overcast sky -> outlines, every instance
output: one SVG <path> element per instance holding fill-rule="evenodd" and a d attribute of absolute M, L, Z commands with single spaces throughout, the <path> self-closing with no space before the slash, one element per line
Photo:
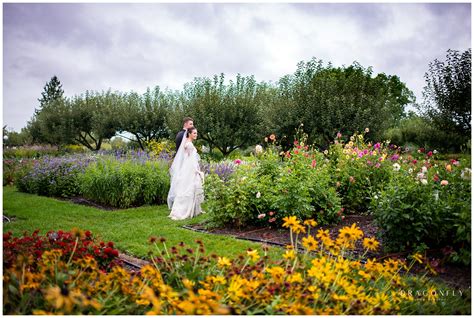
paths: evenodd
<path fill-rule="evenodd" d="M 429 62 L 436 59 L 444 60 L 448 48 L 463 51 L 471 47 L 471 3 L 448 4 L 436 3 L 366 4 L 281 3 L 273 4 L 177 3 L 119 4 L 3 3 L 3 123 L 18 132 L 30 120 L 45 85 L 53 75 L 57 75 L 68 98 L 89 90 L 100 91 L 110 89 L 114 91 L 143 93 L 149 86 L 181 90 L 184 84 L 198 77 L 224 73 L 227 79 L 233 79 L 237 73 L 255 76 L 256 80 L 277 82 L 283 75 L 295 73 L 297 62 L 315 57 L 336 66 L 349 65 L 355 60 L 365 67 L 372 66 L 375 74 L 397 75 L 415 94 L 419 103 Z"/>

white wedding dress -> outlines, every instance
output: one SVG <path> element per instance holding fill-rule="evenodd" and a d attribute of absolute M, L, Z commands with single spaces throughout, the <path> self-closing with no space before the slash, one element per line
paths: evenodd
<path fill-rule="evenodd" d="M 204 174 L 200 171 L 199 162 L 200 158 L 198 153 L 192 142 L 188 141 L 185 133 L 181 144 L 170 168 L 171 183 L 168 195 L 168 205 L 171 210 L 169 217 L 174 220 L 181 220 L 194 217 L 202 213 L 201 204 L 204 200 L 203 185 Z"/>

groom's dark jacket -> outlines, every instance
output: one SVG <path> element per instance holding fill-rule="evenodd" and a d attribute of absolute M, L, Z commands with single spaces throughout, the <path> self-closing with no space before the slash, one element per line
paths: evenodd
<path fill-rule="evenodd" d="M 175 139 L 176 145 L 176 152 L 178 151 L 179 147 L 180 146 L 182 141 L 183 135 L 186 131 L 187 130 L 183 129 L 176 135 L 176 141 Z"/>

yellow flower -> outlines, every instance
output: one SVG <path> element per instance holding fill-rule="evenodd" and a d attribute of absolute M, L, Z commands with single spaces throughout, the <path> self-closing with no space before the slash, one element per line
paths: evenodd
<path fill-rule="evenodd" d="M 78 303 L 77 299 L 78 293 L 73 291 L 69 291 L 66 287 L 61 288 L 57 286 L 53 286 L 48 288 L 45 293 L 45 298 L 54 308 L 59 309 L 64 309 L 66 313 L 70 313 L 75 303 Z"/>
<path fill-rule="evenodd" d="M 218 260 L 218 266 L 222 268 L 225 267 L 231 266 L 231 264 L 230 260 L 226 257 L 219 257 Z"/>
<path fill-rule="evenodd" d="M 302 244 L 308 251 L 312 251 L 316 250 L 318 246 L 318 242 L 311 236 L 307 236 L 309 237 L 304 237 L 302 240 Z"/>
<path fill-rule="evenodd" d="M 312 219 L 309 219 L 304 221 L 304 225 L 307 225 L 313 227 L 317 226 L 317 222 L 316 221 Z"/>
<path fill-rule="evenodd" d="M 296 216 L 291 216 L 287 217 L 284 217 L 283 220 L 284 222 L 282 226 L 285 227 L 292 227 L 296 225 L 299 225 L 299 221 L 297 220 Z"/>
<path fill-rule="evenodd" d="M 292 249 L 288 250 L 287 249 L 284 255 L 283 253 L 283 257 L 288 260 L 292 260 L 295 259 L 296 255 L 295 256 L 295 251 Z"/>
<path fill-rule="evenodd" d="M 296 273 L 294 274 L 293 274 L 287 277 L 287 282 L 292 283 L 302 283 L 303 281 L 303 279 L 300 273 Z"/>
<path fill-rule="evenodd" d="M 218 284 L 222 285 L 226 284 L 226 280 L 225 277 L 221 276 L 214 276 L 216 277 L 212 277 L 212 281 L 214 284 Z"/>
<path fill-rule="evenodd" d="M 329 234 L 329 230 L 327 230 L 319 229 L 316 236 L 318 238 L 321 240 L 325 239 L 326 238 L 330 238 Z"/>
<path fill-rule="evenodd" d="M 357 273 L 361 276 L 366 280 L 370 280 L 371 276 L 371 275 L 368 274 L 364 271 L 361 270 Z"/>
<path fill-rule="evenodd" d="M 412 257 L 413 259 L 421 264 L 423 263 L 423 256 L 421 254 L 417 253 L 413 254 L 415 255 L 411 255 L 411 259 Z"/>
<path fill-rule="evenodd" d="M 384 263 L 385 268 L 390 272 L 393 272 L 397 270 L 399 264 L 397 260 L 391 259 L 387 259 L 389 260 L 385 260 Z"/>
<path fill-rule="evenodd" d="M 285 270 L 282 267 L 278 266 L 274 266 L 276 267 L 268 268 L 267 267 L 266 271 L 271 274 L 272 278 L 277 282 L 281 282 L 285 274 Z"/>
<path fill-rule="evenodd" d="M 355 223 L 353 223 L 351 227 L 345 227 L 339 230 L 339 238 L 340 238 L 346 242 L 348 242 L 355 241 L 363 237 L 363 232 L 357 227 Z"/>
<path fill-rule="evenodd" d="M 292 225 L 291 229 L 294 233 L 298 234 L 301 233 L 305 233 L 306 231 L 305 227 L 299 224 L 297 224 L 293 226 Z"/>
<path fill-rule="evenodd" d="M 363 242 L 363 246 L 367 249 L 373 251 L 377 250 L 379 243 L 375 238 L 371 237 L 372 238 L 364 238 Z"/>
<path fill-rule="evenodd" d="M 432 302 L 432 303 L 436 302 L 437 299 L 439 295 L 437 293 L 436 289 L 432 287 L 430 287 L 427 292 L 427 296 L 428 300 Z"/>
<path fill-rule="evenodd" d="M 251 259 L 251 260 L 255 262 L 256 261 L 260 258 L 260 257 L 257 250 L 250 250 L 246 252 L 248 253 L 247 254 Z"/>

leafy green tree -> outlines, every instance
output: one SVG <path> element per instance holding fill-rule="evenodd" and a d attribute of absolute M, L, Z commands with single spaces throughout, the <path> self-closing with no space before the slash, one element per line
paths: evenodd
<path fill-rule="evenodd" d="M 470 139 L 471 133 L 471 48 L 462 53 L 455 50 L 447 50 L 446 61 L 440 61 L 436 59 L 429 64 L 429 70 L 425 75 L 426 85 L 423 92 L 424 102 L 420 107 L 422 114 L 429 119 L 430 119 L 435 127 L 443 132 L 457 135 L 458 143 L 458 148 Z"/>
<path fill-rule="evenodd" d="M 119 126 L 119 122 L 117 115 L 120 109 L 123 99 L 120 93 L 113 93 L 109 91 L 100 93 L 87 91 L 84 96 L 77 96 L 70 102 L 70 115 L 72 122 L 72 129 L 73 139 L 75 143 L 79 143 L 94 151 L 100 150 L 102 143 L 105 139 L 109 139 L 114 136 Z"/>
<path fill-rule="evenodd" d="M 38 108 L 35 109 L 33 116 L 27 124 L 26 130 L 31 136 L 33 143 L 39 143 L 43 142 L 52 143 L 57 143 L 59 139 L 57 138 L 51 138 L 51 134 L 46 131 L 42 131 L 49 126 L 45 123 L 41 123 L 39 116 L 43 109 L 55 101 L 63 99 L 64 91 L 62 88 L 62 85 L 55 74 L 45 85 L 41 94 L 42 96 L 38 100 L 40 104 Z M 50 117 L 51 114 L 46 114 L 41 117 Z M 53 124 L 49 125 L 52 126 Z"/>
<path fill-rule="evenodd" d="M 44 106 L 46 104 L 50 103 L 51 101 L 63 98 L 64 92 L 63 88 L 62 90 L 62 85 L 56 75 L 55 75 L 45 84 L 42 94 L 41 92 L 42 97 L 37 100 L 40 102 L 40 106 L 39 110 L 35 110 L 35 113 L 39 112 Z"/>
<path fill-rule="evenodd" d="M 120 109 L 118 114 L 119 120 L 119 132 L 127 132 L 133 135 L 143 151 L 147 142 L 161 138 L 166 138 L 170 136 L 170 131 L 167 125 L 167 118 L 169 110 L 172 108 L 173 98 L 170 94 L 163 93 L 157 85 L 153 90 L 147 89 L 146 93 L 141 96 L 133 92 L 126 95 Z"/>
<path fill-rule="evenodd" d="M 63 145 L 69 144 L 73 142 L 73 124 L 70 112 L 70 106 L 69 108 L 70 101 L 65 98 L 59 98 L 57 99 L 53 99 L 43 105 L 40 111 L 34 116 L 35 124 L 39 130 L 40 136 L 39 140 L 42 142 L 46 142 L 60 147 Z"/>
<path fill-rule="evenodd" d="M 325 67 L 322 61 L 313 59 L 306 63 L 300 62 L 295 73 L 281 78 L 279 82 L 279 97 L 274 104 L 270 122 L 273 122 L 278 133 L 287 138 L 287 144 L 291 143 L 296 128 L 302 124 L 304 130 L 310 137 L 309 141 L 323 148 L 328 146 L 338 131 L 348 136 L 357 131 L 361 132 L 366 128 L 370 129 L 370 138 L 379 139 L 384 130 L 395 125 L 403 116 L 405 106 L 414 100 L 414 95 L 397 76 L 382 74 L 374 76 L 371 68 L 366 69 L 356 62 L 349 66 L 336 68 L 329 64 Z"/>
<path fill-rule="evenodd" d="M 237 76 L 235 82 L 231 80 L 227 86 L 224 82 L 224 73 L 219 76 L 215 75 L 213 80 L 206 78 L 197 78 L 191 83 L 185 84 L 183 95 L 187 105 L 184 109 L 189 113 L 185 114 L 192 117 L 199 132 L 199 136 L 212 147 L 217 147 L 225 157 L 236 149 L 253 145 L 260 139 L 262 130 L 262 96 L 265 95 L 266 86 L 257 84 L 253 76 L 247 77 Z"/>

